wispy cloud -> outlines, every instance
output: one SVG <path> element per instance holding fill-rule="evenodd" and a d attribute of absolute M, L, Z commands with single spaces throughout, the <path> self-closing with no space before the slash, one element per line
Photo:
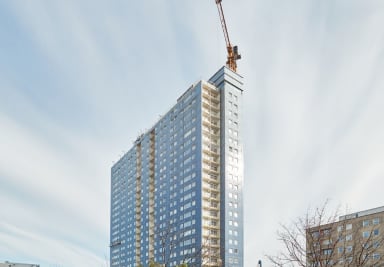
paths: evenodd
<path fill-rule="evenodd" d="M 2 241 L 7 244 L 10 251 L 15 251 L 22 252 L 25 257 L 34 258 L 42 252 L 40 251 L 51 251 L 45 256 L 46 261 L 42 264 L 56 263 L 55 264 L 75 266 L 105 266 L 105 260 L 96 256 L 80 246 L 77 246 L 73 243 L 67 242 L 53 238 L 48 238 L 47 236 L 28 231 L 5 223 L 0 223 L 1 230 L 0 237 Z"/>
<path fill-rule="evenodd" d="M 1 3 L 0 18 L 0 32 L 6 41 L 0 54 L 0 89 L 0 254 L 9 257 L 37 260 L 47 265 L 58 264 L 65 266 L 103 266 L 108 243 L 109 211 L 109 169 L 113 161 L 128 148 L 138 133 L 148 127 L 175 102 L 176 98 L 194 81 L 201 78 L 206 79 L 225 61 L 225 46 L 214 2 L 199 0 L 191 2 L 174 1 L 110 2 L 68 2 L 16 1 Z M 384 80 L 382 73 L 384 58 L 383 1 L 325 1 L 243 0 L 223 2 L 232 42 L 239 45 L 243 58 L 239 63 L 239 72 L 245 76 L 243 140 L 245 145 L 246 266 L 254 264 L 254 256 L 275 250 L 278 245 L 273 238 L 278 222 L 300 215 L 308 206 L 323 202 L 325 198 L 350 205 L 355 210 L 382 205 L 379 192 L 384 174 L 383 120 Z"/>

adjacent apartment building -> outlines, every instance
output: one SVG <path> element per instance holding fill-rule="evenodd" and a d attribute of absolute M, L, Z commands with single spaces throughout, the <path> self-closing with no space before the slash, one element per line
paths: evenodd
<path fill-rule="evenodd" d="M 241 113 L 243 89 L 243 77 L 224 66 L 207 81 L 202 80 L 193 85 L 178 99 L 176 104 L 151 128 L 145 133 L 138 137 L 131 149 L 111 168 L 110 262 L 110 266 L 147 266 L 152 262 L 171 267 L 184 263 L 190 266 L 214 266 L 243 267 L 243 149 L 241 135 Z"/>
<path fill-rule="evenodd" d="M 384 207 L 371 209 L 354 213 L 340 217 L 339 221 L 322 225 L 308 229 L 307 234 L 307 246 L 306 250 L 307 256 L 307 266 L 314 267 L 340 266 L 357 267 L 361 266 L 374 267 L 384 266 Z"/>

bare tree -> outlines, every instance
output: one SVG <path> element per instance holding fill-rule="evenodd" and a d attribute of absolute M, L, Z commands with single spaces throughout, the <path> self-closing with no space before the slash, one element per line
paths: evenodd
<path fill-rule="evenodd" d="M 157 226 L 155 233 L 156 238 L 155 238 L 160 245 L 161 256 L 161 260 L 157 262 L 151 261 L 149 264 L 150 267 L 159 267 L 157 266 L 170 267 L 172 260 L 172 256 L 178 247 L 182 247 L 183 242 L 190 239 L 190 235 L 186 235 L 185 231 L 180 229 L 179 224 L 177 226 L 173 223 L 168 222 L 167 224 Z M 210 246 L 211 241 L 211 237 L 208 237 L 202 240 L 201 245 L 192 247 L 186 250 L 181 260 L 181 266 L 187 266 L 191 267 L 198 266 L 203 266 L 210 261 L 211 257 L 220 258 L 220 253 L 219 249 L 214 247 Z"/>
<path fill-rule="evenodd" d="M 328 200 L 321 207 L 313 210 L 309 209 L 305 215 L 298 218 L 290 224 L 281 224 L 281 229 L 277 233 L 278 240 L 282 242 L 284 249 L 276 255 L 266 255 L 273 265 L 281 267 L 286 266 L 294 267 L 298 266 L 303 267 L 329 267 L 338 266 L 349 267 L 374 266 L 383 265 L 383 260 L 377 252 L 382 250 L 384 238 L 383 234 L 379 235 L 378 225 L 371 223 L 372 219 L 368 219 L 344 216 L 339 217 L 339 209 L 328 214 Z"/>

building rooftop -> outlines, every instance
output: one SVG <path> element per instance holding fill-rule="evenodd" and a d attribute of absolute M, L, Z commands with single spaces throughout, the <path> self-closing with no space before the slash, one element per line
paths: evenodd
<path fill-rule="evenodd" d="M 362 211 L 361 211 L 354 213 L 341 216 L 339 218 L 340 221 L 347 219 L 351 219 L 361 217 L 370 215 L 382 212 L 384 212 L 384 206 L 380 207 L 379 207 Z"/>

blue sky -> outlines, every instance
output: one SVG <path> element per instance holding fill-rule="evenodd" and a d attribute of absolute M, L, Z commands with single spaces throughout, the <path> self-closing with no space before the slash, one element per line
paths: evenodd
<path fill-rule="evenodd" d="M 225 61 L 225 45 L 214 1 L 193 0 L 103 1 L 13 1 L 0 1 L 0 260 L 35 262 L 45 266 L 107 266 L 109 234 L 109 183 L 110 167 L 131 145 L 136 136 L 151 126 L 194 81 L 209 78 Z M 352 212 L 384 205 L 382 190 L 384 183 L 384 2 L 380 0 L 290 0 L 224 0 L 223 4 L 232 42 L 238 45 L 243 56 L 238 70 L 245 78 L 243 139 L 245 151 L 245 266 L 253 266 L 266 253 L 272 253 L 280 247 L 274 236 L 280 222 L 286 222 L 304 213 L 308 207 L 322 204 L 327 197 L 335 204 L 347 205 Z"/>

